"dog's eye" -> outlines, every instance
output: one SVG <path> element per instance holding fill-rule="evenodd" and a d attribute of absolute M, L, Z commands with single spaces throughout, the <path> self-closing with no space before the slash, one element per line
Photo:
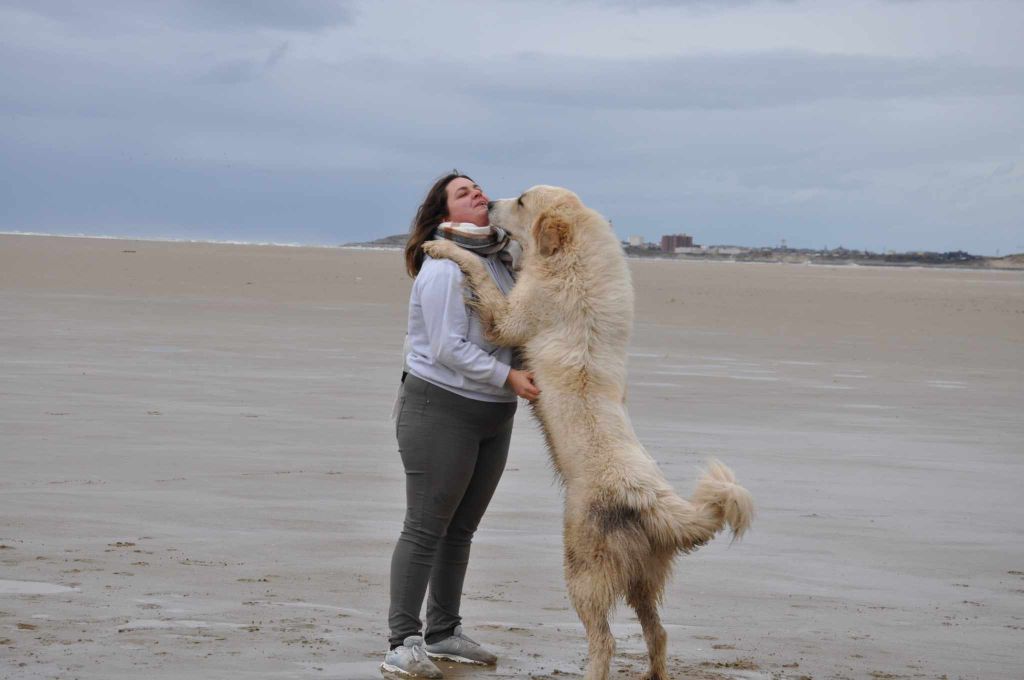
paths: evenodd
<path fill-rule="evenodd" d="M 523 205 L 523 200 L 521 195 L 519 198 L 518 196 L 517 202 L 518 206 L 522 207 Z"/>

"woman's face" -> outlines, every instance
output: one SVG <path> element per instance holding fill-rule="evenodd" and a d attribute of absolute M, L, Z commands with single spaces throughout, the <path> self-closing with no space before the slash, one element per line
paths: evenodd
<path fill-rule="evenodd" d="M 447 201 L 447 214 L 446 221 L 471 223 L 480 226 L 489 226 L 488 205 L 489 199 L 473 181 L 464 177 L 457 177 L 446 185 Z"/>

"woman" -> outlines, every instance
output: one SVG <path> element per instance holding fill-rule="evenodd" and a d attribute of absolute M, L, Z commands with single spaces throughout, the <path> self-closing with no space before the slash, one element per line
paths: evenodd
<path fill-rule="evenodd" d="M 443 675 L 427 656 L 471 663 L 494 664 L 495 656 L 463 634 L 459 608 L 472 537 L 503 472 L 508 452 L 517 395 L 531 401 L 539 395 L 531 374 L 513 367 L 513 351 L 487 343 L 479 320 L 465 304 L 462 273 L 452 260 L 435 260 L 423 254 L 420 246 L 430 238 L 448 238 L 483 258 L 497 285 L 507 294 L 514 282 L 507 261 L 511 242 L 502 230 L 489 226 L 488 198 L 471 178 L 454 171 L 435 182 L 417 211 L 405 251 L 407 271 L 415 279 L 410 297 L 406 363 L 396 420 L 397 439 L 406 475 L 407 509 L 403 529 L 392 557 L 389 619 L 391 648 L 382 664 L 382 670 L 420 677 L 439 678 Z M 429 584 L 425 631 L 421 637 L 420 611 Z"/>

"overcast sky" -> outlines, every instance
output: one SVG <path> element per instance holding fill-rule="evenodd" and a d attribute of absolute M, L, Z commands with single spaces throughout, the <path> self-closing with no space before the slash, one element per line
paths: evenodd
<path fill-rule="evenodd" d="M 1017 0 L 763 0 L 323 1 L 107 0 L 95 3 L 24 0 L 0 4 L 0 230 L 200 239 L 335 244 L 404 232 L 429 183 L 453 166 L 473 176 L 494 199 L 540 183 L 568 186 L 610 219 L 621 236 L 687 232 L 702 244 L 774 245 L 911 250 L 1024 251 L 1024 2 Z"/>

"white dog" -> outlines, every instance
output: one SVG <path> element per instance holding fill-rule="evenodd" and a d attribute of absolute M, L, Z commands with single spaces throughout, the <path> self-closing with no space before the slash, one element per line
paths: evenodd
<path fill-rule="evenodd" d="M 524 246 L 523 265 L 514 289 L 506 299 L 476 256 L 446 240 L 429 241 L 422 246 L 431 257 L 452 259 L 461 267 L 476 298 L 472 302 L 495 343 L 520 347 L 542 393 L 533 408 L 542 425 L 556 470 L 565 484 L 564 563 L 569 596 L 586 629 L 589 645 L 586 680 L 607 680 L 614 645 L 607 618 L 617 599 L 624 597 L 635 610 L 643 629 L 650 660 L 649 680 L 666 680 L 666 635 L 656 610 L 675 555 L 696 549 L 728 524 L 737 538 L 748 528 L 753 516 L 753 499 L 723 464 L 712 462 L 689 501 L 677 496 L 635 435 L 624 404 L 627 348 L 633 320 L 633 291 L 623 251 L 608 222 L 568 190 L 538 185 L 516 198 L 492 203 L 490 220 L 508 230 Z"/>

